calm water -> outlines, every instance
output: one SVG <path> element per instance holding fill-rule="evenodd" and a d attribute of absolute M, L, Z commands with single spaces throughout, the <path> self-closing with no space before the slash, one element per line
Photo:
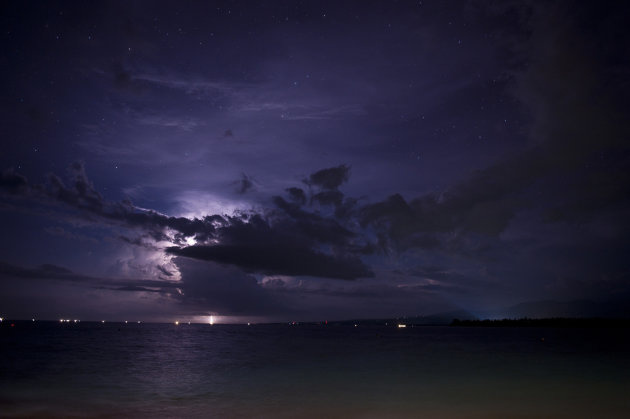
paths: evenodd
<path fill-rule="evenodd" d="M 563 329 L 419 327 L 403 329 L 369 326 L 263 326 L 123 324 L 93 323 L 63 324 L 51 322 L 19 323 L 13 328 L 5 321 L 0 327 L 0 417 L 141 417 L 378 418 L 400 417 L 421 418 L 551 417 L 556 418 L 630 418 L 630 329 Z"/>

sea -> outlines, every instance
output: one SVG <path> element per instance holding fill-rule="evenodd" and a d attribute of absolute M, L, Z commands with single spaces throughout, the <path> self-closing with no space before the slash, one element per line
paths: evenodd
<path fill-rule="evenodd" d="M 0 418 L 426 418 L 630 418 L 630 328 L 539 328 L 422 326 L 399 328 L 394 325 L 259 324 L 245 325 L 196 324 L 13 322 L 0 324 Z"/>

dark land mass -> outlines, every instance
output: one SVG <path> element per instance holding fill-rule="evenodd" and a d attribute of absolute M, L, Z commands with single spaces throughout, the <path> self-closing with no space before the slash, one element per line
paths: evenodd
<path fill-rule="evenodd" d="M 542 318 L 538 319 L 524 318 L 519 319 L 481 320 L 465 320 L 455 319 L 451 322 L 450 326 L 469 327 L 555 327 L 578 328 L 626 328 L 630 327 L 630 319 L 626 318 Z"/>

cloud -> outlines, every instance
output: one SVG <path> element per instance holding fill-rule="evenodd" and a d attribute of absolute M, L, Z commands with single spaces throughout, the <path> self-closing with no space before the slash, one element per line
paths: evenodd
<path fill-rule="evenodd" d="M 147 115 L 145 116 L 138 116 L 135 120 L 140 123 L 147 125 L 150 125 L 167 128 L 177 128 L 189 132 L 204 124 L 203 122 L 197 119 L 188 117 L 180 117 L 160 115 Z"/>
<path fill-rule="evenodd" d="M 306 204 L 307 200 L 306 195 L 302 189 L 300 188 L 294 187 L 290 187 L 292 188 L 287 188 L 286 191 L 289 195 L 290 200 L 300 206 Z"/>
<path fill-rule="evenodd" d="M 20 194 L 25 192 L 28 188 L 28 181 L 26 177 L 15 172 L 14 169 L 4 169 L 0 174 L 0 188 L 6 191 L 11 194 Z"/>
<path fill-rule="evenodd" d="M 243 172 L 241 179 L 236 183 L 238 184 L 237 191 L 239 194 L 243 194 L 247 192 L 253 188 L 254 187 L 254 183 L 252 178 Z"/>
<path fill-rule="evenodd" d="M 527 31 L 516 39 L 507 38 L 506 43 L 515 64 L 506 76 L 511 80 L 510 91 L 531 115 L 530 143 L 526 148 L 471 174 L 442 193 L 431 193 L 407 199 L 396 193 L 382 201 L 366 205 L 359 210 L 362 226 L 374 228 L 383 240 L 400 251 L 415 247 L 425 248 L 440 242 L 445 234 L 464 236 L 481 235 L 498 238 L 510 225 L 516 215 L 525 209 L 540 209 L 548 221 L 585 221 L 601 215 L 603 211 L 623 208 L 629 201 L 630 179 L 627 175 L 628 157 L 626 139 L 630 133 L 613 82 L 620 77 L 612 73 L 597 41 L 610 35 L 613 43 L 606 48 L 622 50 L 621 41 L 612 38 L 613 29 L 597 22 L 597 36 L 586 38 L 582 24 L 592 6 L 587 5 L 576 8 L 569 2 L 548 6 L 519 4 L 516 11 Z M 515 5 L 500 6 L 502 14 Z"/>
<path fill-rule="evenodd" d="M 94 212 L 102 212 L 104 208 L 104 203 L 103 198 L 99 192 L 97 192 L 92 183 L 87 177 L 83 163 L 79 162 L 73 162 L 69 169 L 71 178 L 73 183 L 71 187 L 66 187 L 63 182 L 57 175 L 51 174 L 48 176 L 49 186 L 43 191 L 53 198 L 70 206 L 88 210 Z"/>
<path fill-rule="evenodd" d="M 318 186 L 324 189 L 333 190 L 338 188 L 342 184 L 348 181 L 350 174 L 350 167 L 346 165 L 341 165 L 339 166 L 320 170 L 310 175 L 309 178 L 304 181 L 307 185 Z"/>
<path fill-rule="evenodd" d="M 240 84 L 217 81 L 211 81 L 200 78 L 181 78 L 173 76 L 167 76 L 151 74 L 138 74 L 133 76 L 133 79 L 137 81 L 183 91 L 189 94 L 219 94 L 228 95 L 233 94 L 235 90 L 244 87 Z"/>
<path fill-rule="evenodd" d="M 168 294 L 173 293 L 175 289 L 182 285 L 175 281 L 154 280 L 149 278 L 145 279 L 119 278 L 98 277 L 76 273 L 66 268 L 52 264 L 43 264 L 35 268 L 22 267 L 4 262 L 0 262 L 0 277 L 11 279 L 20 278 L 36 281 L 58 281 L 72 283 L 91 288 L 102 288 L 114 290 L 118 289 L 128 291 L 134 288 L 141 288 L 163 293 Z"/>
<path fill-rule="evenodd" d="M 337 190 L 325 190 L 312 195 L 311 201 L 317 203 L 321 205 L 332 205 L 336 207 L 340 206 L 343 202 L 344 194 Z"/>
<path fill-rule="evenodd" d="M 172 247 L 168 249 L 169 253 L 192 258 L 237 266 L 251 272 L 258 272 L 267 274 L 290 275 L 323 276 L 332 278 L 349 279 L 372 275 L 371 270 L 354 255 L 356 235 L 333 219 L 320 216 L 303 210 L 279 197 L 275 197 L 274 202 L 283 211 L 266 220 L 261 214 L 252 214 L 239 217 L 225 217 L 226 223 L 216 228 L 213 244 L 184 247 Z M 323 245 L 333 245 L 333 251 L 326 253 L 318 249 Z"/>
<path fill-rule="evenodd" d="M 180 257 L 175 257 L 173 261 L 182 275 L 182 285 L 183 293 L 180 297 L 183 304 L 194 306 L 223 315 L 258 315 L 286 313 L 291 311 L 284 300 L 276 297 L 258 285 L 254 277 L 233 266 L 226 266 L 215 263 Z"/>
<path fill-rule="evenodd" d="M 175 282 L 159 281 L 148 279 L 135 279 L 96 277 L 77 273 L 63 267 L 47 264 L 32 268 L 18 266 L 0 262 L 0 304 L 5 312 L 15 318 L 29 318 L 34 317 L 39 319 L 70 318 L 79 318 L 85 320 L 123 320 L 128 318 L 158 321 L 170 321 L 175 312 L 179 314 L 186 312 L 189 307 L 182 307 L 177 289 L 179 284 Z"/>
<path fill-rule="evenodd" d="M 286 233 L 292 234 L 299 233 L 305 242 L 309 242 L 314 241 L 326 244 L 330 244 L 342 247 L 349 244 L 354 239 L 361 240 L 361 237 L 356 234 L 332 217 L 327 217 L 311 212 L 306 211 L 296 204 L 290 203 L 285 200 L 281 197 L 273 197 L 273 203 L 289 217 L 277 225 L 282 225 Z"/>
<path fill-rule="evenodd" d="M 270 109 L 279 109 L 284 111 L 281 115 L 282 120 L 289 121 L 301 121 L 338 119 L 361 116 L 366 113 L 365 109 L 361 106 L 357 105 L 346 105 L 334 107 L 320 105 L 302 106 L 297 105 L 291 106 L 284 104 L 271 104 L 267 103 L 266 106 L 261 106 L 259 110 Z M 246 110 L 252 110 L 251 106 L 247 106 Z"/>
<path fill-rule="evenodd" d="M 216 262 L 221 264 L 237 266 L 248 272 L 269 274 L 323 277 L 349 280 L 361 277 L 374 276 L 370 269 L 356 257 L 347 257 L 325 254 L 297 244 L 267 244 L 251 245 L 243 244 L 241 245 L 221 245 L 201 246 L 197 245 L 182 248 L 172 247 L 168 249 L 169 253 L 190 258 Z"/>
<path fill-rule="evenodd" d="M 99 242 L 95 239 L 86 235 L 78 234 L 66 230 L 60 227 L 49 227 L 44 229 L 45 232 L 52 235 L 65 238 L 70 240 L 77 241 L 89 242 L 95 244 Z"/>
<path fill-rule="evenodd" d="M 140 292 L 152 292 L 161 293 L 162 291 L 163 290 L 149 288 L 135 285 L 125 285 L 127 286 L 113 287 L 114 288 L 107 287 L 103 287 L 103 289 L 118 291 Z"/>
<path fill-rule="evenodd" d="M 14 265 L 8 263 L 0 262 L 0 275 L 7 277 L 12 277 L 34 279 L 50 279 L 70 281 L 91 281 L 93 278 L 80 276 L 65 268 L 50 264 L 44 264 L 36 268 L 26 268 Z"/>
<path fill-rule="evenodd" d="M 162 273 L 168 277 L 172 277 L 173 275 L 173 273 L 169 271 L 164 267 L 160 265 L 156 265 L 156 268 Z"/>
<path fill-rule="evenodd" d="M 315 121 L 348 118 L 363 115 L 365 111 L 362 105 L 355 103 L 339 102 L 339 98 L 335 96 L 327 96 L 318 91 L 316 95 L 297 95 L 284 89 L 284 82 L 279 85 L 277 81 L 271 80 L 265 83 L 247 83 L 187 76 L 175 74 L 159 74 L 144 72 L 133 74 L 116 66 L 114 73 L 115 83 L 117 87 L 139 91 L 152 87 L 165 87 L 202 100 L 209 99 L 214 103 L 221 102 L 224 109 L 229 109 L 238 113 L 254 113 L 273 114 L 286 121 Z"/>
<path fill-rule="evenodd" d="M 88 178 L 83 163 L 74 163 L 70 168 L 71 185 L 67 186 L 60 177 L 50 174 L 48 185 L 28 185 L 20 176 L 10 175 L 20 181 L 22 193 L 34 196 L 42 200 L 78 210 L 78 215 L 133 229 L 144 231 L 140 239 L 122 239 L 129 243 L 160 251 L 145 240 L 166 241 L 174 245 L 167 250 L 169 254 L 210 261 L 235 266 L 250 272 L 284 275 L 323 276 L 340 279 L 350 279 L 373 276 L 372 270 L 358 258 L 367 245 L 363 238 L 344 226 L 332 216 L 325 216 L 299 208 L 307 198 L 300 188 L 289 189 L 289 194 L 301 204 L 291 203 L 280 197 L 274 197 L 272 201 L 276 207 L 259 211 L 241 212 L 230 215 L 209 215 L 199 218 L 173 217 L 137 207 L 128 201 L 112 202 L 105 200 Z M 334 189 L 349 178 L 349 168 L 344 165 L 333 168 L 321 170 L 310 176 L 311 184 L 325 188 L 315 199 L 324 205 L 328 195 L 332 204 L 340 205 L 343 194 Z M 251 177 L 244 176 L 245 184 L 241 185 L 243 192 L 251 188 Z M 198 246 L 186 246 L 188 238 L 194 238 Z"/>
<path fill-rule="evenodd" d="M 48 177 L 48 183 L 44 185 L 28 184 L 23 176 L 7 172 L 6 180 L 0 186 L 7 192 L 37 199 L 47 204 L 61 204 L 80 211 L 84 216 L 99 216 L 101 220 L 133 227 L 141 228 L 155 232 L 159 232 L 164 229 L 170 229 L 177 233 L 174 238 L 177 243 L 188 237 L 198 235 L 206 237 L 214 232 L 214 224 L 221 216 L 209 216 L 202 219 L 168 216 L 152 210 L 146 210 L 136 207 L 129 201 L 114 202 L 106 201 L 88 178 L 83 163 L 75 162 L 70 166 L 69 171 L 71 183 L 68 187 L 59 176 L 51 173 Z"/>

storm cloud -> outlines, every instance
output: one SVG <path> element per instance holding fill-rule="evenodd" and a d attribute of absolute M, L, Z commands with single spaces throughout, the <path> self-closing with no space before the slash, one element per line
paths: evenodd
<path fill-rule="evenodd" d="M 627 257 L 630 233 L 630 164 L 628 115 L 630 110 L 628 5 L 563 2 L 471 2 L 456 6 L 447 2 L 403 2 L 387 3 L 309 2 L 288 8 L 283 3 L 231 3 L 229 8 L 200 2 L 184 4 L 176 15 L 168 4 L 152 4 L 150 16 L 142 4 L 106 3 L 87 8 L 65 3 L 63 10 L 38 3 L 11 2 L 2 18 L 7 35 L 2 38 L 5 88 L 2 96 L 3 136 L 0 159 L 1 305 L 29 316 L 31 308 L 44 307 L 55 316 L 74 305 L 99 316 L 109 310 L 136 314 L 134 303 L 165 318 L 177 313 L 188 316 L 218 315 L 321 319 L 324 314 L 370 317 L 379 314 L 412 314 L 449 309 L 482 312 L 526 301 L 591 298 L 627 300 L 630 293 Z"/>

